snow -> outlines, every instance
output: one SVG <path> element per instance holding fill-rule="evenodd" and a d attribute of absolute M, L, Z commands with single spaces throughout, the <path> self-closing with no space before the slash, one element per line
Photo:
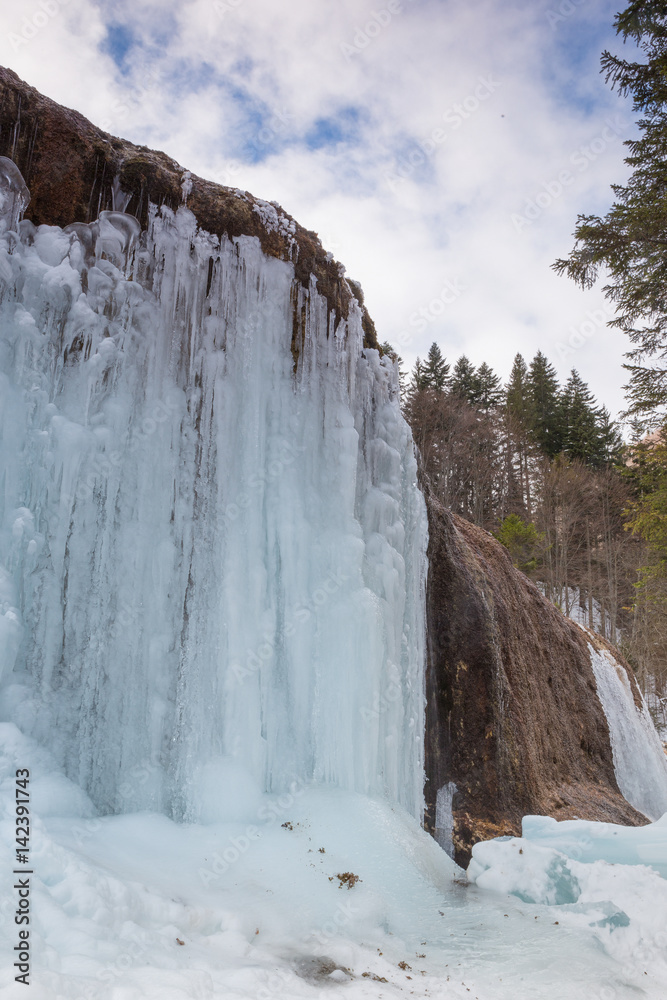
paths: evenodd
<path fill-rule="evenodd" d="M 620 976 L 625 982 L 623 991 L 605 982 L 603 991 L 595 995 L 603 997 L 642 995 L 648 976 L 656 976 L 664 995 L 667 976 L 667 814 L 655 823 L 643 828 L 628 828 L 611 824 L 577 821 L 557 822 L 550 817 L 524 817 L 521 838 L 500 838 L 475 845 L 467 874 L 469 880 L 480 888 L 504 895 L 509 894 L 534 907 L 537 915 L 542 915 L 545 908 L 564 930 L 593 935 L 612 959 L 620 964 Z"/>
<path fill-rule="evenodd" d="M 589 643 L 592 666 L 596 677 L 597 692 L 608 720 L 615 772 L 619 789 L 628 802 L 651 819 L 659 819 L 667 810 L 667 759 L 646 705 L 642 699 L 640 708 L 636 705 L 627 672 L 606 650 L 597 650 Z"/>
<path fill-rule="evenodd" d="M 335 787 L 296 782 L 283 793 L 239 794 L 233 820 L 184 825 L 157 813 L 132 812 L 150 770 L 138 767 L 125 792 L 126 814 L 97 817 L 89 800 L 58 771 L 51 755 L 9 723 L 0 726 L 0 790 L 3 802 L 11 803 L 16 766 L 29 766 L 35 779 L 32 840 L 33 994 L 41 1000 L 210 1000 L 222 997 L 243 1000 L 342 997 L 356 998 L 413 996 L 487 1000 L 560 1000 L 563 996 L 662 998 L 666 981 L 661 957 L 650 953 L 640 970 L 636 955 L 659 944 L 666 883 L 647 868 L 581 862 L 575 875 L 585 887 L 578 908 L 517 899 L 510 879 L 490 889 L 467 883 L 463 873 L 409 814 L 397 806 Z M 13 900 L 6 895 L 0 908 L 0 987 L 9 1000 L 23 995 L 12 982 Z M 10 871 L 14 829 L 8 809 L 0 822 L 0 866 Z M 514 883 L 521 878 L 521 861 L 513 858 Z M 629 917 L 629 925 L 614 917 L 621 908 Z M 555 854 L 536 842 L 524 840 L 529 847 Z M 661 826 L 654 825 L 653 843 L 657 845 Z M 480 848 L 507 848 L 494 842 Z"/>

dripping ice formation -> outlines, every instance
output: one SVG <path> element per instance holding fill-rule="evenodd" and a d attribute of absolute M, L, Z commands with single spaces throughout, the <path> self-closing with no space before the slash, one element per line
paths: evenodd
<path fill-rule="evenodd" d="M 396 372 L 389 360 L 364 347 L 360 308 L 353 301 L 348 318 L 336 324 L 313 279 L 308 290 L 295 281 L 292 263 L 264 256 L 256 238 L 218 239 L 201 231 L 189 210 L 152 209 L 147 233 L 123 212 L 103 212 L 96 223 L 60 228 L 17 221 L 28 191 L 10 160 L 0 168 L 4 241 L 0 255 L 0 548 L 0 649 L 6 705 L 20 728 L 44 744 L 102 812 L 124 811 L 130 784 L 133 809 L 149 809 L 191 821 L 229 818 L 235 789 L 249 796 L 310 780 L 387 798 L 419 817 L 422 811 L 425 518 L 410 433 L 399 411 Z"/>
<path fill-rule="evenodd" d="M 667 811 L 667 759 L 649 712 L 642 698 L 641 707 L 636 705 L 627 673 L 606 650 L 597 650 L 589 643 L 591 661 L 596 680 L 598 696 L 608 720 L 615 774 L 620 791 L 627 801 L 651 820 L 659 820 Z"/>

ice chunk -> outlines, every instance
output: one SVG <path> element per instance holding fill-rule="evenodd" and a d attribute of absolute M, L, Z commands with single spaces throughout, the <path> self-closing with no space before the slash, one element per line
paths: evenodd
<path fill-rule="evenodd" d="M 511 895 L 535 907 L 535 919 L 577 933 L 593 933 L 612 960 L 621 964 L 628 994 L 646 995 L 647 975 L 656 975 L 662 984 L 662 992 L 648 992 L 649 996 L 664 996 L 664 984 L 667 980 L 666 937 L 662 929 L 667 925 L 667 882 L 655 869 L 664 871 L 667 858 L 667 820 L 639 829 L 590 822 L 572 821 L 558 823 L 546 817 L 525 817 L 523 838 L 503 838 L 476 844 L 467 874 L 470 881 L 494 894 Z M 607 992 L 610 997 L 618 995 L 611 987 Z"/>
<path fill-rule="evenodd" d="M 17 229 L 21 242 L 25 243 L 27 245 L 32 245 L 38 228 L 29 220 L 25 219 L 19 222 Z"/>
<path fill-rule="evenodd" d="M 585 862 L 601 860 L 616 864 L 633 865 L 642 864 L 652 867 L 667 879 L 667 814 L 660 821 L 641 827 L 628 827 L 615 824 L 575 820 L 558 822 L 551 817 L 539 816 L 528 816 L 523 818 L 522 833 L 524 838 L 535 844 L 555 849 L 574 860 Z"/>
<path fill-rule="evenodd" d="M 96 252 L 96 246 L 99 233 L 99 224 L 95 222 L 91 224 L 77 222 L 70 224 L 63 229 L 64 233 L 76 238 L 79 242 L 83 250 L 83 259 L 87 265 L 94 263 Z"/>
<path fill-rule="evenodd" d="M 557 852 L 549 848 L 528 844 L 519 838 L 499 838 L 474 845 L 468 872 L 468 879 L 481 887 L 503 893 L 511 893 L 525 902 L 558 905 L 577 902 L 581 893 L 578 881 L 568 866 L 567 859 Z"/>
<path fill-rule="evenodd" d="M 135 217 L 123 212 L 109 211 L 102 211 L 99 218 L 99 236 L 97 249 L 98 255 L 103 253 L 116 264 L 120 266 L 126 263 L 131 249 L 140 237 L 141 229 L 139 222 Z"/>
<path fill-rule="evenodd" d="M 56 226 L 40 225 L 36 230 L 33 241 L 36 250 L 41 260 L 52 267 L 57 267 L 67 255 L 70 247 L 70 241 L 62 229 Z"/>
<path fill-rule="evenodd" d="M 453 830 L 453 814 L 452 809 L 453 797 L 457 790 L 455 783 L 449 782 L 438 790 L 436 801 L 435 839 L 450 857 L 454 857 Z"/>
<path fill-rule="evenodd" d="M 16 231 L 19 222 L 30 201 L 30 193 L 19 169 L 13 161 L 7 157 L 0 155 L 0 234 L 10 231 Z"/>

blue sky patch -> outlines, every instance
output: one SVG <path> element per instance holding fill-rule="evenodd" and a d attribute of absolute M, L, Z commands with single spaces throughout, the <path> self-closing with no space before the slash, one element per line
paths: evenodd
<path fill-rule="evenodd" d="M 126 58 L 128 53 L 134 45 L 134 40 L 132 35 L 128 28 L 123 25 L 117 24 L 107 26 L 107 36 L 101 46 L 102 51 L 110 55 L 118 67 L 122 70 L 126 69 Z"/>
<path fill-rule="evenodd" d="M 359 127 L 361 115 L 358 108 L 348 105 L 333 115 L 317 118 L 304 137 L 305 144 L 309 150 L 318 150 L 330 146 L 335 146 L 341 143 L 354 144 L 359 140 Z"/>

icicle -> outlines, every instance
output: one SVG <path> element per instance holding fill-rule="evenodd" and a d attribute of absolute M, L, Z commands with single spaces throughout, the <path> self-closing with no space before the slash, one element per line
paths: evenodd
<path fill-rule="evenodd" d="M 313 282 L 307 291 L 295 279 L 292 264 L 264 256 L 256 237 L 218 240 L 198 230 L 191 212 L 152 209 L 149 231 L 140 236 L 135 218 L 107 211 L 91 226 L 39 227 L 7 259 L 12 291 L 0 303 L 5 421 L 0 442 L 0 561 L 12 575 L 25 627 L 16 661 L 16 675 L 29 680 L 33 694 L 17 711 L 21 724 L 47 745 L 103 811 L 127 809 L 123 790 L 142 761 L 147 779 L 133 790 L 132 805 L 190 819 L 232 815 L 234 790 L 245 785 L 279 791 L 298 781 L 331 782 L 348 789 L 385 796 L 419 817 L 422 808 L 425 516 L 409 430 L 398 409 L 395 371 L 377 352 L 364 350 L 361 314 L 354 304 L 348 320 L 330 329 L 330 309 Z M 24 505 L 32 516 L 17 541 L 11 529 Z M 301 347 L 296 375 L 292 347 L 296 327 Z"/>
<path fill-rule="evenodd" d="M 647 708 L 643 701 L 640 708 L 636 707 L 630 682 L 624 669 L 604 650 L 598 651 L 589 643 L 591 661 L 597 684 L 597 692 L 608 721 L 616 777 L 620 791 L 630 804 L 653 820 L 659 819 L 667 810 L 667 760 Z"/>
<path fill-rule="evenodd" d="M 4 156 L 0 156 L 0 234 L 10 231 L 16 231 L 20 220 L 30 200 L 30 193 L 18 168 L 12 160 Z"/>

